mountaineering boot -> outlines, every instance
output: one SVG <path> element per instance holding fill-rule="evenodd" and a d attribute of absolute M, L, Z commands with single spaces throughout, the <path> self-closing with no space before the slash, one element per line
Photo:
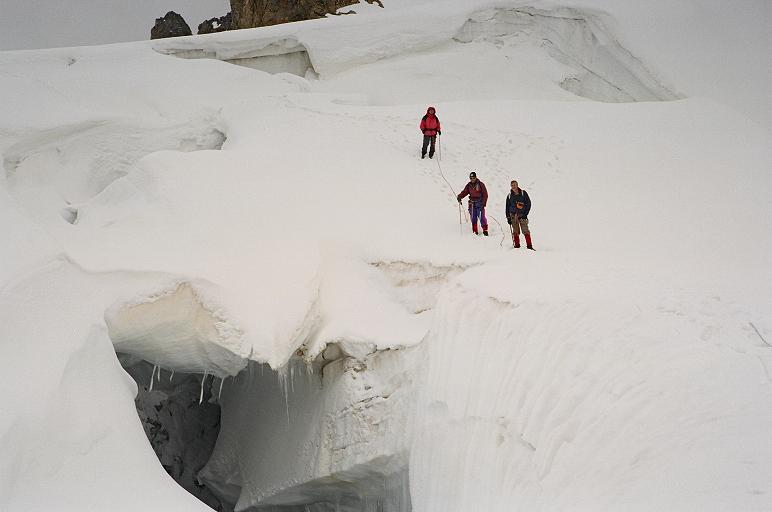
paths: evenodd
<path fill-rule="evenodd" d="M 519 235 L 513 235 L 513 238 L 514 248 L 520 248 L 520 239 Z"/>
<path fill-rule="evenodd" d="M 483 230 L 483 235 L 485 236 L 489 236 L 488 232 L 487 230 Z"/>
<path fill-rule="evenodd" d="M 421 156 L 421 159 L 425 159 L 426 155 L 424 152 Z"/>
<path fill-rule="evenodd" d="M 532 245 L 531 235 L 530 234 L 526 234 L 523 236 L 525 236 L 527 247 L 527 249 L 535 250 Z"/>

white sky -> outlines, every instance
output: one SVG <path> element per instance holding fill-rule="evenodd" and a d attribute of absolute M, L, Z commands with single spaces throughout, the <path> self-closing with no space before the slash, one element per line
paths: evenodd
<path fill-rule="evenodd" d="M 0 0 L 0 50 L 27 49 L 91 45 L 148 39 L 155 19 L 172 10 L 182 14 L 194 34 L 199 23 L 205 19 L 223 15 L 230 10 L 229 0 L 12 0 Z"/>

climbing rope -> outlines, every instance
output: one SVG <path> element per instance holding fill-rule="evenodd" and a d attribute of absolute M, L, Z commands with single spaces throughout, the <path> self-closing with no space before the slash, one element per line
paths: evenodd
<path fill-rule="evenodd" d="M 487 216 L 496 222 L 496 223 L 499 227 L 502 237 L 500 243 L 500 247 L 503 247 L 503 242 L 505 238 L 505 236 L 502 225 L 499 222 L 495 217 L 489 215 Z"/>
<path fill-rule="evenodd" d="M 444 175 L 440 161 L 441 161 L 441 136 L 438 135 L 438 153 L 437 164 L 440 175 L 447 185 L 450 190 L 452 197 L 456 196 L 455 192 L 452 186 Z M 463 225 L 462 218 L 465 219 L 468 224 L 471 224 L 471 220 L 466 211 L 462 207 L 461 203 L 458 203 L 459 215 L 459 222 L 460 234 L 463 235 Z M 498 226 L 501 234 L 500 247 L 503 247 L 503 243 L 505 236 L 502 225 L 500 223 L 495 217 L 488 215 Z"/>
<path fill-rule="evenodd" d="M 439 141 L 438 144 L 438 158 L 436 161 L 440 175 L 447 185 L 451 193 L 452 198 L 456 196 L 454 189 L 445 176 L 442 169 L 440 161 L 441 159 L 441 137 L 438 136 Z M 471 221 L 463 210 L 462 205 L 458 202 L 459 218 L 459 222 L 460 234 L 463 235 L 463 223 L 462 219 L 466 218 L 467 223 L 471 222 Z"/>

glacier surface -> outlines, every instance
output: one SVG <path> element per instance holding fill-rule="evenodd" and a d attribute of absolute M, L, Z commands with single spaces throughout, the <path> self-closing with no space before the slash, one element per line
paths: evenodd
<path fill-rule="evenodd" d="M 74 510 L 264 510 L 269 511 L 762 510 L 772 507 L 772 278 L 769 273 L 772 104 L 760 66 L 771 49 L 762 29 L 771 14 L 762 0 L 731 11 L 718 1 L 624 5 L 604 0 L 554 2 L 392 0 L 385 9 L 357 4 L 359 14 L 244 31 L 106 46 L 0 53 L 0 230 L 0 362 L 10 388 L 0 415 L 0 510 Z M 503 207 L 511 178 L 532 194 L 535 252 L 511 250 Z M 490 238 L 474 237 L 455 199 L 471 169 L 489 186 Z M 430 103 L 444 122 L 437 159 L 420 161 L 418 120 Z M 714 33 L 731 35 L 716 49 Z"/>

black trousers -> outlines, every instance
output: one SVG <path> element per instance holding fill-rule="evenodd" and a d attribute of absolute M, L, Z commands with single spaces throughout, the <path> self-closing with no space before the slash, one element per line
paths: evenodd
<path fill-rule="evenodd" d="M 422 152 L 422 156 L 425 156 L 427 152 L 427 148 L 430 143 L 429 156 L 430 158 L 434 156 L 435 150 L 436 135 L 424 135 L 423 139 Z"/>

